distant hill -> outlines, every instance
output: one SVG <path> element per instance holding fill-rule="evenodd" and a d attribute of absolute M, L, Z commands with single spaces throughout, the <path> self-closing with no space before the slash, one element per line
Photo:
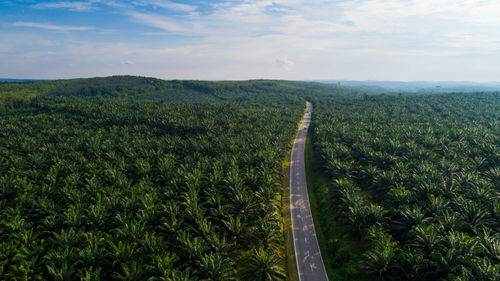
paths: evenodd
<path fill-rule="evenodd" d="M 465 81 L 415 81 L 411 82 L 391 81 L 371 81 L 337 80 L 319 80 L 315 82 L 334 84 L 340 86 L 346 86 L 355 87 L 363 91 L 380 93 L 383 92 L 388 92 L 392 93 L 396 92 L 415 93 L 435 93 L 458 92 L 491 92 L 500 91 L 500 82 L 488 82 L 484 83 Z"/>
<path fill-rule="evenodd" d="M 267 91 L 281 87 L 287 91 L 294 90 L 307 90 L 317 93 L 336 94 L 340 92 L 353 94 L 360 93 L 374 94 L 387 93 L 436 93 L 459 92 L 493 92 L 500 91 L 500 82 L 441 81 L 414 81 L 410 82 L 394 81 L 382 81 L 368 80 L 364 81 L 350 80 L 319 80 L 303 81 L 269 80 L 227 81 L 168 80 L 124 75 L 126 76 L 117 76 L 59 80 L 23 79 L 0 78 L 0 84 L 31 82 L 35 85 L 44 88 L 51 88 L 50 93 L 60 95 L 106 95 L 110 88 L 113 93 L 128 92 L 124 95 L 134 95 L 140 93 L 150 95 L 154 93 L 165 93 L 166 88 L 170 89 L 169 93 L 180 92 L 187 95 L 202 92 L 204 96 L 208 93 L 220 90 L 258 92 Z M 26 86 L 31 88 L 34 86 Z"/>
<path fill-rule="evenodd" d="M 41 81 L 45 81 L 47 80 L 33 79 L 16 79 L 4 78 L 0 78 L 0 83 L 15 83 L 28 82 Z"/>
<path fill-rule="evenodd" d="M 61 80 L 37 81 L 31 80 L 31 83 L 17 83 L 22 80 L 11 79 L 0 84 L 0 96 L 8 97 L 10 101 L 16 96 L 30 93 L 30 97 L 39 96 L 88 97 L 118 97 L 157 100 L 169 102 L 221 102 L 225 101 L 236 102 L 253 102 L 280 96 L 287 96 L 291 98 L 304 97 L 316 95 L 335 95 L 344 94 L 355 95 L 361 92 L 352 88 L 330 84 L 310 82 L 271 80 L 227 81 L 214 82 L 210 81 L 180 80 L 164 80 L 155 78 L 132 76 L 112 76 L 103 77 Z"/>

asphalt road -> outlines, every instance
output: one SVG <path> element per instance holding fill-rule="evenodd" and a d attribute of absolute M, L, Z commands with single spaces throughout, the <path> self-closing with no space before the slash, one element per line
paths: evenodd
<path fill-rule="evenodd" d="M 312 104 L 307 101 L 307 110 L 293 145 L 291 158 L 290 171 L 290 203 L 295 253 L 299 277 L 300 281 L 319 281 L 328 280 L 318 244 L 308 198 L 304 157 L 305 143 L 312 110 Z"/>

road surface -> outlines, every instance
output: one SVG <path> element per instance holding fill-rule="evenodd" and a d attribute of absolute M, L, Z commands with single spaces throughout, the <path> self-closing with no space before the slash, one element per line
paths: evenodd
<path fill-rule="evenodd" d="M 308 198 L 305 168 L 304 157 L 305 142 L 309 126 L 312 109 L 312 104 L 307 101 L 307 110 L 296 137 L 292 150 L 290 169 L 290 203 L 292 222 L 292 228 L 297 267 L 300 281 L 323 281 L 328 279 L 321 255 L 316 235 Z"/>

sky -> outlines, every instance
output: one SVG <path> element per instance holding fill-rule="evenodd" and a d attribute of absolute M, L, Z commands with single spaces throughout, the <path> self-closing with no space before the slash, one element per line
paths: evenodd
<path fill-rule="evenodd" d="M 54 79 L 119 75 L 126 74 L 171 79 L 227 80 L 259 79 L 318 80 L 461 81 L 500 81 L 500 1 L 492 0 L 286 0 L 266 1 L 262 0 L 178 1 L 165 0 L 13 1 L 0 1 L 0 78 Z"/>

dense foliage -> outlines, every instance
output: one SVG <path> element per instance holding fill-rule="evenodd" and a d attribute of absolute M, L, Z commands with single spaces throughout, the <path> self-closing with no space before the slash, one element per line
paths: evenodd
<path fill-rule="evenodd" d="M 282 163 L 304 109 L 304 99 L 296 95 L 287 94 L 275 87 L 277 94 L 248 90 L 260 87 L 273 88 L 258 81 L 241 88 L 234 81 L 231 90 L 218 92 L 217 103 L 199 103 L 213 100 L 212 90 L 197 90 L 196 95 L 172 90 L 176 83 L 191 87 L 206 87 L 202 82 L 171 82 L 142 78 L 115 77 L 99 80 L 58 81 L 0 85 L 4 92 L 22 88 L 38 92 L 38 97 L 0 110 L 0 258 L 0 280 L 228 280 L 237 279 L 260 280 L 277 280 L 285 278 L 283 257 L 284 243 L 280 203 Z M 170 103 L 177 95 L 180 100 L 198 103 Z M 291 87 L 297 94 L 301 91 Z"/>
<path fill-rule="evenodd" d="M 343 269 L 336 276 L 351 280 L 498 280 L 500 273 L 500 93 L 379 96 L 358 95 L 353 89 L 315 83 L 263 80 L 236 82 L 167 81 L 142 77 L 114 76 L 116 77 L 0 84 L 0 256 L 0 280 L 276 280 L 285 279 L 284 244 L 281 193 L 282 163 L 303 112 L 305 99 L 313 101 L 312 148 L 327 182 L 314 192 L 322 211 L 332 215 L 326 229 L 326 257 L 330 265 Z"/>
<path fill-rule="evenodd" d="M 9 92 L 23 93 L 33 93 L 52 96 L 97 97 L 130 97 L 139 99 L 158 100 L 176 103 L 199 103 L 243 100 L 247 100 L 249 96 L 260 99 L 260 103 L 268 104 L 262 98 L 267 99 L 270 94 L 281 94 L 277 98 L 282 101 L 284 95 L 302 96 L 320 94 L 352 94 L 356 92 L 349 88 L 340 86 L 306 82 L 267 80 L 233 81 L 212 82 L 204 81 L 174 80 L 169 81 L 152 78 L 129 76 L 111 76 L 113 77 L 82 79 L 26 82 L 22 83 L 0 83 L 0 105 L 3 97 L 7 96 Z"/>
<path fill-rule="evenodd" d="M 360 96 L 353 98 L 335 98 L 316 100 L 312 131 L 314 145 L 321 158 L 323 170 L 330 179 L 330 183 L 322 188 L 322 204 L 334 209 L 338 215 L 331 219 L 347 226 L 353 243 L 367 244 L 358 267 L 367 280 L 499 280 L 500 273 L 500 94 L 444 94 L 429 96 Z M 330 257 L 339 254 L 338 241 L 329 241 Z M 349 253 L 343 252 L 343 260 L 337 260 L 337 267 L 349 259 Z M 353 280 L 363 277 L 353 275 L 347 278 Z"/>

